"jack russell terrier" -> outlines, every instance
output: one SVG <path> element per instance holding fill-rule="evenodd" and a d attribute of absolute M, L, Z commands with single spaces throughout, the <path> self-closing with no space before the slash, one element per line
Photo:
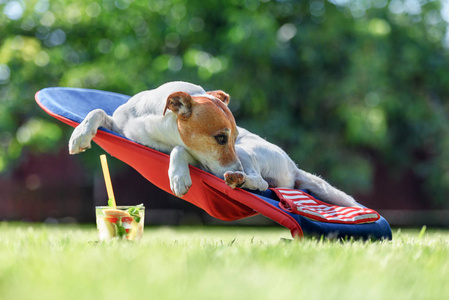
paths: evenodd
<path fill-rule="evenodd" d="M 359 206 L 353 198 L 332 186 L 321 178 L 299 169 L 296 165 L 282 149 L 245 129 L 237 127 L 233 116 L 227 105 L 231 99 L 224 91 L 214 91 L 206 92 L 202 87 L 189 83 L 179 81 L 166 83 L 155 89 L 138 93 L 124 104 L 117 108 L 112 117 L 100 109 L 92 110 L 75 129 L 69 141 L 69 154 L 75 154 L 87 150 L 99 127 L 103 127 L 123 135 L 134 141 L 159 151 L 171 154 L 168 173 L 171 189 L 176 196 L 181 197 L 187 193 L 192 184 L 189 169 L 189 164 L 199 167 L 221 178 L 232 188 L 240 187 L 248 189 L 264 191 L 270 187 L 281 187 L 308 190 L 322 200 L 340 206 Z"/>

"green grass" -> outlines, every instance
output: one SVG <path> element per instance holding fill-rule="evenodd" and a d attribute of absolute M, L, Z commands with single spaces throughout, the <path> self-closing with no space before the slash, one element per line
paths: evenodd
<path fill-rule="evenodd" d="M 96 230 L 94 226 L 50 226 L 15 223 L 0 223 L 0 299 L 96 299 L 307 299 L 449 299 L 449 231 L 443 231 L 395 230 L 392 242 L 340 242 L 325 240 L 306 239 L 290 242 L 290 232 L 282 228 L 197 227 L 193 228 L 161 228 L 147 227 L 142 241 L 138 244 L 123 242 L 104 244 L 96 243 Z"/>

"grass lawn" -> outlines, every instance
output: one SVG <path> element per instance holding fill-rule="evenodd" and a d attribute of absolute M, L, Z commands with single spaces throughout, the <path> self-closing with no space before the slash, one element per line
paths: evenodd
<path fill-rule="evenodd" d="M 119 242 L 104 244 L 96 242 L 96 230 L 94 226 L 78 226 L 26 224 L 20 223 L 0 223 L 0 299 L 99 299 L 310 299 L 449 299 L 449 231 L 428 230 L 424 233 L 417 230 L 394 230 L 393 242 L 339 242 L 326 240 L 306 239 L 291 242 L 289 230 L 282 228 L 208 227 L 167 228 L 147 227 L 141 243 Z"/>

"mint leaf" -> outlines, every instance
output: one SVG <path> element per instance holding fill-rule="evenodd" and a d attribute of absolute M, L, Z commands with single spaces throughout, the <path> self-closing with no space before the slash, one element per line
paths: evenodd
<path fill-rule="evenodd" d="M 122 237 L 127 235 L 126 230 L 123 226 L 121 220 L 121 218 L 119 218 L 116 224 L 116 232 L 118 236 L 118 237 L 122 238 Z"/>
<path fill-rule="evenodd" d="M 130 215 L 134 218 L 137 223 L 139 223 L 141 219 L 139 211 L 143 206 L 143 203 L 132 207 L 131 207 L 127 210 Z"/>
<path fill-rule="evenodd" d="M 114 207 L 113 202 L 113 198 L 109 198 L 108 201 L 108 206 L 110 207 Z"/>
<path fill-rule="evenodd" d="M 127 232 L 126 234 L 126 229 L 122 226 L 121 225 L 117 225 L 117 230 L 118 228 L 117 232 L 120 237 L 126 236 Z"/>

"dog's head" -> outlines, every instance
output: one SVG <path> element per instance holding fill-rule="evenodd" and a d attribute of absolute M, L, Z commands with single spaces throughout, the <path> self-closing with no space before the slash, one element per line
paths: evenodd
<path fill-rule="evenodd" d="M 238 134 L 234 117 L 227 106 L 230 99 L 229 95 L 222 91 L 212 91 L 203 96 L 192 96 L 184 92 L 177 92 L 170 95 L 167 99 L 164 114 L 165 115 L 167 108 L 177 115 L 177 124 L 179 133 L 188 150 L 203 166 L 206 169 L 215 175 L 221 177 L 227 171 L 243 171 L 242 167 L 235 150 L 235 144 Z"/>

